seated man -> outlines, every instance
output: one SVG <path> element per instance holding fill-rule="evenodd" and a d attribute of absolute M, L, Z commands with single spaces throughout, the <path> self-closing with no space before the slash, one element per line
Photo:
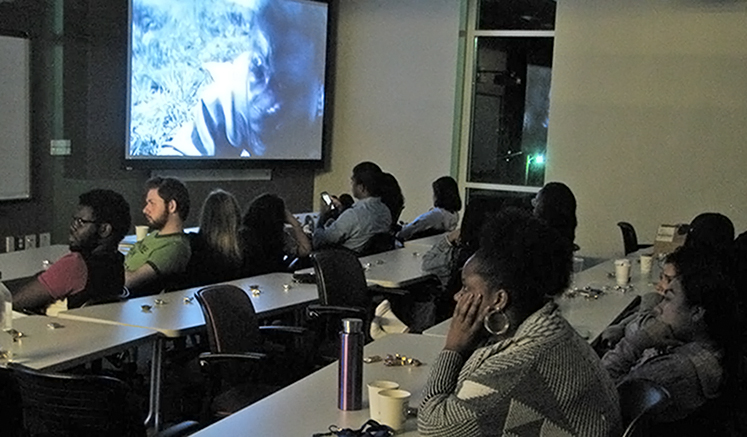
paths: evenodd
<path fill-rule="evenodd" d="M 360 253 L 365 247 L 370 238 L 376 234 L 389 232 L 391 222 L 391 213 L 385 204 L 381 201 L 379 188 L 381 179 L 383 174 L 377 165 L 369 162 L 364 162 L 355 166 L 351 178 L 351 187 L 353 196 L 358 200 L 351 208 L 347 209 L 334 221 L 329 221 L 331 211 L 329 206 L 323 204 L 317 227 L 313 234 L 313 245 L 314 249 L 332 245 L 339 245 Z"/>
<path fill-rule="evenodd" d="M 77 307 L 98 300 L 114 299 L 122 295 L 124 282 L 123 256 L 118 252 L 118 244 L 130 228 L 130 207 L 121 195 L 110 190 L 96 189 L 80 195 L 78 209 L 72 219 L 69 231 L 69 246 L 71 251 L 26 285 L 14 295 L 13 304 L 15 310 L 32 310 L 43 309 L 57 300 L 67 299 L 67 303 L 57 310 Z"/>
<path fill-rule="evenodd" d="M 146 184 L 147 191 L 146 202 L 143 212 L 151 228 L 156 230 L 134 245 L 124 260 L 125 272 L 125 285 L 133 296 L 139 296 L 155 293 L 168 286 L 171 278 L 184 272 L 191 254 L 189 239 L 183 232 L 183 224 L 189 213 L 190 204 L 188 191 L 182 182 L 174 178 L 153 177 Z"/>

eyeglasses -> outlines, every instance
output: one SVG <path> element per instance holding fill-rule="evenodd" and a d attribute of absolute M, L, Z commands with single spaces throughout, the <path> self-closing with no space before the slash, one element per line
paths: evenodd
<path fill-rule="evenodd" d="M 84 219 L 80 217 L 72 216 L 71 221 L 72 225 L 76 228 L 78 228 L 84 225 L 85 224 L 92 224 L 99 223 L 95 220 L 90 220 Z"/>

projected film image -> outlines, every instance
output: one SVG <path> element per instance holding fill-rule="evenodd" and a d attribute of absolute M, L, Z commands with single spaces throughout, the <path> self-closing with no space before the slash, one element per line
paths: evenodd
<path fill-rule="evenodd" d="M 178 158 L 251 159 L 321 159 L 327 19 L 327 5 L 308 1 L 282 0 L 131 0 L 130 118 L 128 159 Z"/>

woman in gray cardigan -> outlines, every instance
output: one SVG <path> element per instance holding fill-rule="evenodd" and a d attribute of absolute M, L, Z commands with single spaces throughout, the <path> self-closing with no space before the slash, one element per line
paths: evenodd
<path fill-rule="evenodd" d="M 506 210 L 486 227 L 477 253 L 467 261 L 463 270 L 463 287 L 455 297 L 457 304 L 444 348 L 434 363 L 426 386 L 418 418 L 419 433 L 426 436 L 552 435 L 565 436 L 616 436 L 621 434 L 621 422 L 617 391 L 593 350 L 560 315 L 551 297 L 560 293 L 567 287 L 571 268 L 572 247 L 570 242 L 536 219 L 518 210 Z"/>

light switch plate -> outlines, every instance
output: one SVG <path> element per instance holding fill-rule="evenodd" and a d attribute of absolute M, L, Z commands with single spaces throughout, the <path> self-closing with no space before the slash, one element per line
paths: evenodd
<path fill-rule="evenodd" d="M 51 234 L 48 232 L 44 233 L 39 234 L 39 247 L 46 247 L 51 245 Z"/>
<path fill-rule="evenodd" d="M 5 242 L 6 250 L 5 248 L 6 253 L 12 252 L 15 251 L 15 237 L 13 236 L 8 236 L 5 238 Z"/>

